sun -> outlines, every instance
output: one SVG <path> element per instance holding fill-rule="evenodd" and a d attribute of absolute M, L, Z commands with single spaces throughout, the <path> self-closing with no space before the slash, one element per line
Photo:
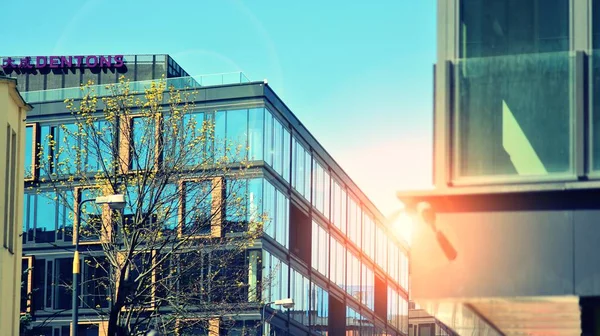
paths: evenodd
<path fill-rule="evenodd" d="M 400 239 L 406 242 L 410 246 L 412 243 L 412 239 L 414 228 L 414 219 L 402 210 L 399 210 L 392 215 L 388 217 L 390 222 L 389 223 L 393 231 L 397 236 Z"/>

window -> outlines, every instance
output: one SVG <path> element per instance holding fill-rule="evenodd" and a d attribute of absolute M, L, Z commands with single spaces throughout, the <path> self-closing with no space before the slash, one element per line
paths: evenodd
<path fill-rule="evenodd" d="M 387 319 L 388 323 L 397 329 L 400 329 L 401 319 L 400 320 L 399 301 L 400 298 L 397 291 L 392 288 L 388 288 L 388 298 L 387 296 L 388 310 Z"/>
<path fill-rule="evenodd" d="M 210 236 L 217 237 L 221 237 L 221 224 L 222 212 L 221 208 L 223 188 L 223 178 L 215 178 L 208 180 L 192 180 L 182 181 L 180 188 L 183 199 L 182 209 L 180 214 L 181 218 L 180 222 L 182 226 L 180 229 L 181 234 L 190 235 L 196 235 L 202 237 Z"/>
<path fill-rule="evenodd" d="M 267 251 L 263 249 L 262 264 L 262 285 L 263 301 L 267 302 L 290 297 L 288 291 L 289 279 L 288 275 L 289 269 L 288 265 L 277 258 Z M 282 310 L 282 306 L 272 306 L 272 308 Z"/>
<path fill-rule="evenodd" d="M 396 281 L 402 281 L 400 278 L 399 268 L 401 267 L 401 261 L 399 257 L 399 247 L 392 242 L 390 242 L 388 252 L 388 273 L 390 277 Z"/>
<path fill-rule="evenodd" d="M 362 270 L 361 295 L 361 302 L 370 309 L 374 311 L 374 299 L 375 293 L 374 274 L 373 270 L 367 265 L 361 262 Z"/>
<path fill-rule="evenodd" d="M 105 121 L 98 121 L 90 125 L 84 124 L 78 138 L 80 148 L 79 152 L 81 156 L 80 170 L 87 172 L 112 171 L 114 167 L 113 157 L 115 152 L 113 149 L 114 143 L 113 135 L 116 134 L 112 123 Z M 101 133 L 103 136 L 98 136 L 90 137 L 86 135 L 91 132 Z"/>
<path fill-rule="evenodd" d="M 37 124 L 28 124 L 25 129 L 25 138 L 24 161 L 24 176 L 25 180 L 33 180 L 35 177 L 35 172 L 36 170 L 35 165 L 37 160 L 36 153 L 36 148 Z"/>
<path fill-rule="evenodd" d="M 290 207 L 289 200 L 286 196 L 267 181 L 264 182 L 264 200 L 263 204 L 264 210 L 264 214 L 268 217 L 264 224 L 265 233 L 282 245 L 287 248 L 289 247 L 289 235 L 290 225 L 289 221 L 290 215 Z"/>
<path fill-rule="evenodd" d="M 312 239 L 311 244 L 312 248 L 311 255 L 311 266 L 324 276 L 328 277 L 329 273 L 329 235 L 327 231 L 314 221 L 312 223 Z"/>
<path fill-rule="evenodd" d="M 401 267 L 400 272 L 400 284 L 408 293 L 409 277 L 409 261 L 408 257 L 405 252 L 401 251 L 400 254 Z"/>
<path fill-rule="evenodd" d="M 351 308 L 347 306 L 346 313 L 346 331 L 345 336 L 361 336 L 361 322 L 363 318 L 358 312 Z"/>
<path fill-rule="evenodd" d="M 25 244 L 34 243 L 51 243 L 58 240 L 71 241 L 72 237 L 72 230 L 74 217 L 73 213 L 74 197 L 72 190 L 62 190 L 59 192 L 44 190 L 40 190 L 39 193 L 25 193 L 24 198 L 23 228 Z"/>
<path fill-rule="evenodd" d="M 80 307 L 93 309 L 106 308 L 108 307 L 108 290 L 110 283 L 108 275 L 110 265 L 104 257 L 85 257 L 85 261 L 81 263 L 82 267 L 81 282 L 82 289 L 81 294 L 84 298 L 80 302 Z"/>
<path fill-rule="evenodd" d="M 206 157 L 211 152 L 212 140 L 208 132 L 209 121 L 205 119 L 205 113 L 190 111 L 181 115 L 173 115 L 167 114 L 164 118 L 162 137 L 164 145 L 162 149 L 161 161 L 163 169 L 170 169 L 179 170 L 185 167 L 192 170 L 196 167 L 203 169 L 205 168 L 204 163 L 212 162 L 212 158 Z"/>
<path fill-rule="evenodd" d="M 227 111 L 226 126 L 226 137 L 227 141 L 226 146 L 228 157 L 232 158 L 234 162 L 238 162 L 247 159 L 248 135 L 248 110 L 244 109 L 245 110 L 231 110 Z"/>
<path fill-rule="evenodd" d="M 293 164 L 292 173 L 292 185 L 296 191 L 298 191 L 305 199 L 310 200 L 311 172 L 311 156 L 310 151 L 305 149 L 295 138 L 292 138 L 292 166 Z"/>
<path fill-rule="evenodd" d="M 70 309 L 72 304 L 72 296 L 73 258 L 58 258 L 54 260 L 54 272 L 53 277 L 49 271 L 48 275 L 51 280 L 46 283 L 47 290 L 46 293 L 47 304 L 51 299 L 53 302 L 52 307 L 55 309 Z M 48 270 L 52 270 L 52 261 L 48 261 Z M 51 292 L 54 295 L 49 295 L 49 289 Z M 46 307 L 49 307 L 48 303 Z"/>
<path fill-rule="evenodd" d="M 128 169 L 133 170 L 138 170 L 155 169 L 158 158 L 158 141 L 156 141 L 158 136 L 158 118 L 154 117 L 132 116 L 125 122 L 126 128 L 122 133 L 126 135 L 126 141 L 122 141 L 122 151 L 121 155 L 123 160 L 129 164 Z"/>
<path fill-rule="evenodd" d="M 315 331 L 320 334 L 327 335 L 328 327 L 329 308 L 328 304 L 329 298 L 328 292 L 319 286 L 311 282 L 311 302 L 309 310 L 310 310 L 310 324 L 311 330 Z"/>
<path fill-rule="evenodd" d="M 227 184 L 225 199 L 226 220 L 224 224 L 225 233 L 244 232 L 256 228 L 257 224 L 262 223 L 263 219 L 263 178 L 257 178 L 248 180 L 244 179 L 234 180 L 229 180 L 225 183 Z"/>
<path fill-rule="evenodd" d="M 455 179 L 490 177 L 497 179 L 560 176 L 569 176 L 573 170 L 571 162 L 572 150 L 571 132 L 573 105 L 572 81 L 573 75 L 573 60 L 569 53 L 569 17 L 570 13 L 569 0 L 548 0 L 508 1 L 462 0 L 460 10 L 460 58 L 455 68 L 456 80 L 455 106 L 456 112 L 454 136 L 456 159 L 453 174 Z"/>
<path fill-rule="evenodd" d="M 331 274 L 330 278 L 332 282 L 338 286 L 343 290 L 345 290 L 346 278 L 346 268 L 348 266 L 346 262 L 346 249 L 343 244 L 338 242 L 332 235 L 330 239 L 331 245 Z"/>
<path fill-rule="evenodd" d="M 348 235 L 350 239 L 357 247 L 361 248 L 361 241 L 362 229 L 361 227 L 362 211 L 359 204 L 355 201 L 353 197 L 349 197 L 348 202 Z"/>
<path fill-rule="evenodd" d="M 271 166 L 275 171 L 287 181 L 289 181 L 289 172 L 290 154 L 289 150 L 290 144 L 290 133 L 285 127 L 269 110 L 266 110 L 265 121 L 265 162 Z"/>
<path fill-rule="evenodd" d="M 317 210 L 327 218 L 330 218 L 329 214 L 330 186 L 330 177 L 326 169 L 320 164 L 315 160 L 313 160 L 313 204 Z"/>
<path fill-rule="evenodd" d="M 387 272 L 387 267 L 388 239 L 383 229 L 377 224 L 376 231 L 376 262 L 383 270 Z"/>
<path fill-rule="evenodd" d="M 375 223 L 370 214 L 365 211 L 363 213 L 363 240 L 362 245 L 365 252 L 374 262 L 375 258 Z"/>
<path fill-rule="evenodd" d="M 347 281 L 346 292 L 360 302 L 362 301 L 361 298 L 362 296 L 360 283 L 361 277 L 360 260 L 349 250 L 347 250 L 347 273 L 346 277 Z"/>
<path fill-rule="evenodd" d="M 249 160 L 263 160 L 264 140 L 264 108 L 254 108 L 249 110 L 249 123 L 248 134 L 249 156 Z"/>
<path fill-rule="evenodd" d="M 291 318 L 305 325 L 309 323 L 308 317 L 309 303 L 309 280 L 296 270 L 292 269 L 290 277 L 290 295 L 294 302 L 294 306 L 289 311 Z"/>
<path fill-rule="evenodd" d="M 108 219 L 104 220 L 103 215 L 104 210 L 102 206 L 98 206 L 94 201 L 96 197 L 100 196 L 100 190 L 97 188 L 91 187 L 75 188 L 75 195 L 76 203 L 74 208 L 76 216 L 75 220 L 75 226 L 78 239 L 80 239 L 80 243 L 93 242 L 98 242 L 102 239 L 108 239 L 109 229 L 110 225 Z M 110 210 L 107 209 L 107 216 Z M 77 217 L 80 213 L 81 218 Z"/>
<path fill-rule="evenodd" d="M 460 0 L 460 29 L 461 33 L 460 54 L 462 58 L 469 58 L 565 51 L 569 51 L 569 0 L 530 0 L 526 1 L 484 0 Z"/>
<path fill-rule="evenodd" d="M 334 180 L 332 182 L 332 221 L 334 224 L 341 232 L 346 233 L 347 201 L 347 197 L 346 192 L 343 186 L 342 186 Z"/>

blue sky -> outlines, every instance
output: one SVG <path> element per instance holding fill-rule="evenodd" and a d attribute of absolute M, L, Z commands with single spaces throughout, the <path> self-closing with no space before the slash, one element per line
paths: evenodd
<path fill-rule="evenodd" d="M 428 187 L 431 182 L 432 65 L 435 61 L 435 0 L 322 1 L 220 0 L 169 1 L 63 0 L 58 6 L 35 0 L 27 2 L 30 9 L 19 15 L 4 15 L 3 26 L 12 28 L 12 33 L 4 34 L 0 54 L 7 55 L 133 54 L 146 53 L 169 53 L 191 74 L 200 74 L 242 71 L 252 80 L 268 79 L 269 84 L 329 152 L 384 213 L 390 213 L 398 204 L 394 194 L 396 190 Z"/>

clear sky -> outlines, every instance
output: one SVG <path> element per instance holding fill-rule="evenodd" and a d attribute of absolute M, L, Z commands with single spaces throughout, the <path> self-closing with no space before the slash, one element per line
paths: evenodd
<path fill-rule="evenodd" d="M 395 197 L 395 190 L 425 188 L 431 184 L 432 94 L 432 67 L 435 60 L 435 0 L 315 1 L 234 0 L 144 1 L 114 0 L 65 0 L 53 3 L 47 1 L 29 0 L 27 9 L 2 16 L 3 26 L 11 31 L 3 33 L 0 51 L 1 55 L 48 55 L 168 53 L 189 73 L 195 75 L 224 72 L 242 71 L 252 80 L 268 79 L 269 84 L 333 157 L 386 215 L 399 205 Z"/>

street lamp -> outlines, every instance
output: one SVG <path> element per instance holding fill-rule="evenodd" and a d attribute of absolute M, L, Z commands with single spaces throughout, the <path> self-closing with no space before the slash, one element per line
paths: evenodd
<path fill-rule="evenodd" d="M 277 306 L 281 306 L 284 308 L 290 309 L 294 306 L 294 302 L 292 298 L 285 298 L 287 299 L 282 299 L 268 302 L 263 305 L 261 318 L 261 322 L 263 330 L 263 334 L 264 336 L 265 326 L 265 309 L 268 305 L 273 304 Z"/>
<path fill-rule="evenodd" d="M 72 309 L 72 325 L 71 336 L 77 336 L 78 320 L 78 278 L 80 273 L 79 244 L 79 222 L 81 218 L 82 209 L 84 204 L 92 201 L 99 205 L 108 205 L 113 210 L 119 210 L 124 208 L 126 204 L 125 199 L 123 194 L 117 194 L 115 195 L 102 196 L 92 199 L 87 199 L 80 202 L 79 201 L 77 215 L 77 226 L 74 232 L 75 248 L 73 260 L 73 286 Z"/>

